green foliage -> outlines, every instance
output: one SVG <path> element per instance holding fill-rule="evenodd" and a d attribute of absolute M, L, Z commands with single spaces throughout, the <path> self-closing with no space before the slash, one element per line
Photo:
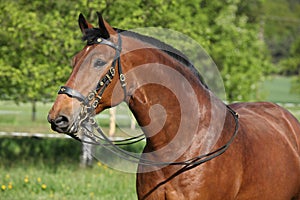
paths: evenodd
<path fill-rule="evenodd" d="M 153 26 L 173 29 L 188 35 L 200 43 L 213 58 L 220 70 L 224 80 L 229 101 L 236 100 L 249 100 L 257 91 L 257 84 L 269 70 L 269 57 L 263 41 L 259 37 L 261 29 L 260 22 L 261 9 L 264 2 L 260 0 L 252 0 L 247 3 L 240 0 L 228 0 L 224 1 L 214 0 L 195 0 L 191 1 L 179 0 L 161 0 L 149 1 L 135 0 L 131 1 L 115 0 L 100 1 L 80 0 L 72 3 L 64 0 L 58 1 L 18 0 L 14 1 L 2 0 L 0 6 L 0 23 L 2 28 L 0 32 L 0 54 L 5 56 L 0 57 L 0 80 L 2 84 L 0 90 L 2 99 L 13 99 L 18 102 L 23 101 L 49 100 L 54 98 L 58 86 L 65 82 L 71 71 L 69 64 L 72 56 L 85 45 L 80 40 L 81 34 L 78 28 L 77 21 L 78 13 L 83 12 L 91 22 L 96 23 L 96 11 L 101 11 L 105 19 L 114 26 L 124 29 L 136 28 Z"/>
<path fill-rule="evenodd" d="M 6 150 L 0 152 L 0 156 L 2 165 L 14 163 L 14 161 L 20 161 L 22 162 L 32 160 L 39 160 L 45 163 L 50 164 L 58 164 L 61 162 L 69 161 L 75 164 L 79 161 L 79 156 L 81 153 L 81 144 L 77 141 L 70 139 L 49 139 L 27 138 L 0 138 L 0 148 Z"/>
<path fill-rule="evenodd" d="M 9 165 L 15 161 L 23 162 L 30 161 L 38 160 L 45 164 L 59 164 L 66 161 L 70 162 L 74 164 L 78 164 L 80 156 L 82 152 L 82 144 L 76 140 L 70 139 L 32 138 L 9 138 L 0 137 L 0 148 L 6 150 L 0 152 L 1 164 L 6 166 Z M 142 141 L 137 143 L 128 145 L 121 146 L 119 147 L 127 151 L 137 153 L 141 153 L 145 144 Z M 97 149 L 101 149 L 101 153 L 108 155 L 112 153 L 99 146 L 97 146 Z"/>
<path fill-rule="evenodd" d="M 12 99 L 18 102 L 23 101 L 32 101 L 49 99 L 54 93 L 49 92 L 57 90 L 57 83 L 64 81 L 69 70 L 69 68 L 65 66 L 76 48 L 74 48 L 75 43 L 74 40 L 65 40 L 68 35 L 72 36 L 71 30 L 62 31 L 63 27 L 58 25 L 66 22 L 60 15 L 58 10 L 51 12 L 45 12 L 45 10 L 38 10 L 40 5 L 36 2 L 29 4 L 24 2 L 24 7 L 20 8 L 19 2 L 8 1 L 0 6 L 1 12 L 1 25 L 4 29 L 1 29 L 1 54 L 2 55 L 0 63 L 4 63 L 7 67 L 0 70 L 0 81 L 4 80 L 3 85 L 0 90 L 2 94 L 6 95 L 1 97 Z M 61 68 L 64 68 L 64 72 L 61 72 Z M 36 6 L 33 9 L 32 5 Z"/>
<path fill-rule="evenodd" d="M 217 65 L 222 73 L 227 95 L 228 101 L 237 100 L 249 100 L 257 90 L 259 82 L 261 81 L 265 74 L 269 72 L 270 68 L 270 64 L 268 61 L 268 55 L 265 47 L 263 41 L 258 38 L 260 29 L 259 24 L 249 22 L 249 17 L 244 13 L 238 13 L 239 5 L 240 1 L 229 1 L 224 6 L 224 4 L 220 7 L 221 11 L 217 13 L 214 20 L 217 26 L 212 26 L 212 30 L 214 33 L 212 36 L 214 43 L 211 42 L 211 54 Z"/>
<path fill-rule="evenodd" d="M 281 60 L 278 65 L 281 73 L 287 75 L 296 75 L 292 83 L 291 93 L 296 93 L 300 94 L 300 36 L 292 45 L 289 52 L 289 57 L 286 58 Z"/>
<path fill-rule="evenodd" d="M 300 27 L 300 4 L 298 0 L 265 0 L 266 2 L 264 5 L 264 15 L 262 21 L 264 27 L 265 35 L 265 40 L 268 46 L 273 58 L 273 62 L 278 63 L 283 59 L 287 59 L 290 55 L 290 48 L 300 35 L 299 29 Z"/>
<path fill-rule="evenodd" d="M 291 93 L 300 93 L 300 36 L 300 6 L 299 1 L 295 0 L 288 0 L 290 1 L 280 0 L 273 1 L 271 0 L 267 0 L 267 2 L 265 5 L 265 39 L 267 43 L 272 54 L 273 60 L 276 64 L 277 68 L 276 72 L 280 74 L 289 76 L 294 75 L 298 76 L 293 80 L 292 84 Z"/>

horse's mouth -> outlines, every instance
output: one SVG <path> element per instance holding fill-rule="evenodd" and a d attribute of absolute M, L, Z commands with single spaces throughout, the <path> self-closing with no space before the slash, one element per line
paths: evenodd
<path fill-rule="evenodd" d="M 57 124 L 51 123 L 51 128 L 52 130 L 57 132 L 60 133 L 68 135 L 77 140 L 81 141 L 82 137 L 82 134 L 80 130 L 79 132 L 79 127 L 78 122 L 75 122 L 70 125 L 62 126 L 64 125 L 57 126 Z"/>
<path fill-rule="evenodd" d="M 54 119 L 51 119 L 48 115 L 48 120 L 51 125 L 51 129 L 56 132 L 68 135 L 73 138 L 77 140 L 82 141 L 84 137 L 84 136 L 88 131 L 88 133 L 92 133 L 93 131 L 93 127 L 89 120 L 85 120 L 89 118 L 84 118 L 84 120 L 80 119 L 82 118 L 78 116 L 76 120 L 76 118 L 70 118 L 62 115 Z"/>
<path fill-rule="evenodd" d="M 74 139 L 79 140 L 77 141 L 82 141 L 83 135 L 82 131 L 79 130 L 77 126 L 72 126 L 69 131 L 63 132 L 65 134 L 73 138 Z"/>
<path fill-rule="evenodd" d="M 66 134 L 77 140 L 81 141 L 82 137 L 82 133 L 79 128 L 78 123 L 74 122 L 76 123 L 74 123 L 67 128 L 68 129 L 63 132 L 62 133 Z"/>

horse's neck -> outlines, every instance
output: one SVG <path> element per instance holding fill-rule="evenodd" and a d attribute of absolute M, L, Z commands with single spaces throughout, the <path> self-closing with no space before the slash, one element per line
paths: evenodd
<path fill-rule="evenodd" d="M 197 154 L 209 151 L 217 141 L 220 135 L 223 125 L 222 120 L 224 121 L 226 113 L 226 109 L 223 103 L 219 100 L 208 90 L 203 86 L 198 78 L 192 71 L 164 53 L 158 53 L 158 50 L 151 50 L 149 49 L 145 52 L 141 51 L 142 58 L 136 57 L 134 66 L 128 75 L 128 80 L 134 81 L 131 97 L 128 102 L 130 108 L 142 129 L 147 137 L 147 144 L 145 150 L 147 152 L 156 151 L 159 157 L 164 156 L 164 162 L 167 156 L 172 161 L 177 159 L 197 142 L 197 147 L 202 147 L 195 150 Z M 176 155 L 170 157 L 174 152 L 176 148 Z M 219 125 L 214 124 L 217 120 Z"/>

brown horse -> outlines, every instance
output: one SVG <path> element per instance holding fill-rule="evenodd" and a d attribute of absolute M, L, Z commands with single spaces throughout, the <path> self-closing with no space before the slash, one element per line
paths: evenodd
<path fill-rule="evenodd" d="M 112 28 L 98 13 L 99 21 L 99 27 L 95 28 L 87 22 L 83 16 L 79 15 L 79 25 L 87 44 L 73 59 L 73 71 L 66 84 L 61 89 L 48 117 L 53 130 L 75 136 L 79 126 L 83 105 L 92 105 L 94 115 L 125 100 L 137 120 L 147 138 L 146 144 L 137 175 L 137 193 L 139 199 L 194 199 L 221 200 L 228 199 L 293 200 L 300 199 L 300 124 L 288 111 L 272 103 L 238 103 L 227 106 L 220 100 L 206 87 L 197 71 L 182 54 L 171 47 L 156 40 L 145 36 Z M 239 121 L 234 111 L 238 113 Z M 166 163 L 160 166 L 156 163 Z M 143 161 L 152 161 L 147 163 Z"/>

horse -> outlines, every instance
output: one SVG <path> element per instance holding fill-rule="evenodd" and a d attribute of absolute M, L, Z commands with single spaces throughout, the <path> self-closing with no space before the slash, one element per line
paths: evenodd
<path fill-rule="evenodd" d="M 209 89 L 196 69 L 182 53 L 168 45 L 143 35 L 114 28 L 98 13 L 98 27 L 94 28 L 80 13 L 78 20 L 83 39 L 88 42 L 82 50 L 73 57 L 72 62 L 73 70 L 65 85 L 60 88 L 59 93 L 48 115 L 48 120 L 53 130 L 61 133 L 65 133 L 79 139 L 78 132 L 83 105 L 87 108 L 93 107 L 92 111 L 94 116 L 106 109 L 125 102 L 135 117 L 146 138 L 146 142 L 136 176 L 136 189 L 138 199 L 157 200 L 169 199 L 210 200 L 232 199 L 239 200 L 257 199 L 264 200 L 300 200 L 300 125 L 298 120 L 289 112 L 276 104 L 268 102 L 244 102 L 227 105 L 222 101 Z"/>

